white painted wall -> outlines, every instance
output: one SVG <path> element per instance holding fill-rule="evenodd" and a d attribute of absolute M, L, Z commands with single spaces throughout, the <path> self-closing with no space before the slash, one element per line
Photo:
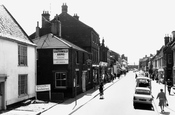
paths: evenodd
<path fill-rule="evenodd" d="M 28 65 L 24 67 L 18 66 L 18 42 L 8 41 L 0 38 L 0 74 L 5 74 L 8 76 L 5 84 L 6 86 L 6 101 L 7 105 L 20 101 L 24 99 L 35 96 L 36 73 L 35 60 L 36 59 L 35 48 L 34 46 L 27 46 L 28 58 Z M 18 74 L 28 74 L 28 94 L 30 95 L 23 97 L 18 97 Z"/>

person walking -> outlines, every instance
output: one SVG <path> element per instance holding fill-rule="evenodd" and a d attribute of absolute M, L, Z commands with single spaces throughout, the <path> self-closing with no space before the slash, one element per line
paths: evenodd
<path fill-rule="evenodd" d="M 160 98 L 159 99 L 159 104 L 162 114 L 164 111 L 165 103 L 167 103 L 167 99 L 165 93 L 164 94 L 163 89 L 160 89 L 160 92 L 158 94 L 156 99 Z"/>
<path fill-rule="evenodd" d="M 100 99 L 104 99 L 103 94 L 103 89 L 104 85 L 103 87 L 103 82 L 100 82 L 99 89 L 100 95 Z"/>
<path fill-rule="evenodd" d="M 169 94 L 170 95 L 171 95 L 171 91 L 172 83 L 170 79 L 168 79 L 167 82 L 167 86 Z"/>

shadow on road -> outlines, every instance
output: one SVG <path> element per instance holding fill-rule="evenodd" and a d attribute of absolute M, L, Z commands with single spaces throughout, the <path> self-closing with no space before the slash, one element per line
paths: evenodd
<path fill-rule="evenodd" d="M 149 110 L 154 111 L 154 109 L 153 105 L 141 104 L 137 104 L 133 107 L 136 109 Z"/>

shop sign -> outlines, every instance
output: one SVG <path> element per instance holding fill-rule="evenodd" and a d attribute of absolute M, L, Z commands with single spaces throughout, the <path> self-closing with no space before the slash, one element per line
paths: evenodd
<path fill-rule="evenodd" d="M 42 85 L 38 85 L 36 86 L 36 90 L 37 92 L 46 91 L 50 91 L 50 84 L 46 84 Z"/>
<path fill-rule="evenodd" d="M 53 49 L 53 64 L 68 64 L 69 61 L 67 60 L 69 59 L 68 56 L 68 49 Z"/>

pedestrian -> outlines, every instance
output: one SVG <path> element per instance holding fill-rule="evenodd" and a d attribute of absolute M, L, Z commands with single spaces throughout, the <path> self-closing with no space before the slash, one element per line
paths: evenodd
<path fill-rule="evenodd" d="M 170 79 L 168 79 L 167 81 L 167 85 L 169 94 L 170 96 L 171 92 L 172 83 Z"/>
<path fill-rule="evenodd" d="M 159 104 L 162 114 L 164 111 L 164 107 L 167 102 L 167 99 L 165 93 L 164 94 L 163 89 L 160 89 L 160 92 L 158 94 L 156 99 L 160 98 L 159 99 Z"/>
<path fill-rule="evenodd" d="M 103 96 L 103 89 L 104 85 L 103 87 L 103 82 L 100 82 L 99 89 L 100 95 L 100 99 L 101 99 L 105 98 Z"/>
<path fill-rule="evenodd" d="M 93 81 L 93 85 L 94 91 L 96 89 L 97 81 L 97 74 L 95 74 Z"/>

